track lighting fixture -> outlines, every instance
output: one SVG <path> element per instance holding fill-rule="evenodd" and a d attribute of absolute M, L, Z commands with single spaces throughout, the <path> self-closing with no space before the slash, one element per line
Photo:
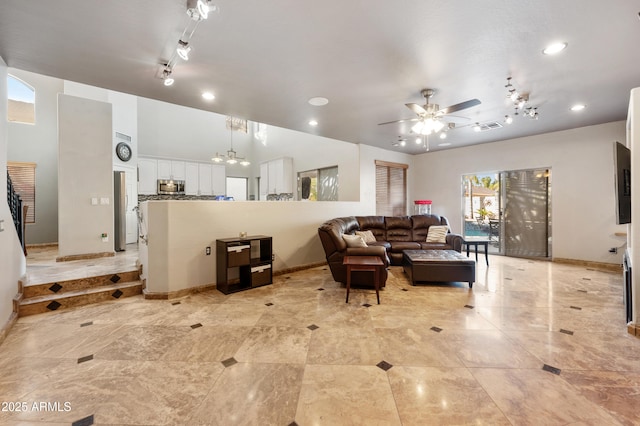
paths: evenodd
<path fill-rule="evenodd" d="M 161 78 L 166 86 L 172 85 L 174 81 L 169 75 L 173 72 L 173 68 L 179 58 L 187 62 L 192 49 L 190 42 L 195 32 L 200 21 L 207 19 L 211 12 L 218 12 L 220 9 L 209 0 L 186 0 L 187 7 L 186 12 L 189 17 L 188 21 L 178 41 L 177 45 L 170 58 L 156 76 Z"/>
<path fill-rule="evenodd" d="M 522 111 L 522 116 L 537 120 L 538 116 L 537 107 L 528 106 L 529 100 L 529 94 L 518 92 L 512 84 L 512 77 L 507 77 L 507 84 L 504 86 L 507 90 L 507 97 L 513 104 L 514 110 L 514 116 L 518 116 L 520 111 Z M 509 115 L 505 115 L 504 123 L 509 124 L 513 123 L 513 118 Z"/>
<path fill-rule="evenodd" d="M 213 5 L 209 0 L 187 0 L 187 13 L 190 18 L 195 21 L 204 20 L 208 19 L 209 13 L 218 10 L 217 6 Z"/>
<path fill-rule="evenodd" d="M 177 55 L 182 59 L 186 61 L 190 60 L 189 59 L 189 54 L 191 50 L 189 43 L 182 40 L 179 40 L 177 49 L 176 50 Z"/>
<path fill-rule="evenodd" d="M 523 116 L 526 117 L 527 117 L 531 119 L 538 120 L 539 115 L 537 111 L 537 107 L 529 107 L 524 111 Z"/>
<path fill-rule="evenodd" d="M 172 69 L 166 66 L 162 73 L 162 78 L 165 86 L 169 86 L 173 85 L 174 81 L 175 80 L 171 77 Z"/>

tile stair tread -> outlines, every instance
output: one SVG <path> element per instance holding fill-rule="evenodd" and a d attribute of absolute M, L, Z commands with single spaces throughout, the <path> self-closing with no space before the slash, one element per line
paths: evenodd
<path fill-rule="evenodd" d="M 136 281 L 132 281 L 110 285 L 105 285 L 89 288 L 61 293 L 25 298 L 19 302 L 22 306 L 49 301 L 58 300 L 72 297 L 105 292 L 114 291 L 118 289 L 128 288 L 142 285 L 142 281 L 138 280 Z"/>
<path fill-rule="evenodd" d="M 27 282 L 29 281 L 28 277 L 23 283 L 24 288 L 25 287 L 52 285 L 56 283 L 61 283 L 73 281 L 76 281 L 94 278 L 108 278 L 115 274 L 125 274 L 138 272 L 138 269 L 134 268 L 129 270 L 115 272 L 111 272 L 97 275 L 81 276 L 74 277 L 72 276 L 68 276 L 58 280 L 52 281 L 47 281 Z"/>

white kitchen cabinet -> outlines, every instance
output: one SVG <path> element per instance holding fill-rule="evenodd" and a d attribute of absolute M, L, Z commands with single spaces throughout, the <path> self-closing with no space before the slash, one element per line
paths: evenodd
<path fill-rule="evenodd" d="M 261 199 L 266 199 L 266 195 L 270 194 L 293 193 L 293 159 L 290 157 L 284 157 L 260 164 L 260 191 Z"/>
<path fill-rule="evenodd" d="M 185 180 L 185 161 L 179 161 L 173 160 L 157 159 L 157 171 L 158 179 L 175 180 Z"/>
<path fill-rule="evenodd" d="M 138 158 L 138 193 L 141 194 L 148 195 L 157 193 L 157 159 Z"/>
<path fill-rule="evenodd" d="M 260 170 L 259 193 L 259 200 L 266 200 L 269 193 L 268 176 L 268 162 L 260 163 Z"/>
<path fill-rule="evenodd" d="M 199 163 L 187 162 L 185 164 L 185 195 L 199 195 Z"/>
<path fill-rule="evenodd" d="M 208 164 L 202 164 L 202 163 L 198 165 L 199 175 L 199 195 L 213 195 L 212 188 L 212 165 Z"/>
<path fill-rule="evenodd" d="M 226 195 L 226 170 L 225 166 L 219 165 L 212 165 L 212 175 L 211 179 L 212 185 L 212 191 L 213 195 Z"/>

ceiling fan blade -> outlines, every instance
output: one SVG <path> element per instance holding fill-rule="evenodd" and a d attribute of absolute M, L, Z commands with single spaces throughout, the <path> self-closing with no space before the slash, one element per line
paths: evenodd
<path fill-rule="evenodd" d="M 398 123 L 408 122 L 415 121 L 419 121 L 419 118 L 407 118 L 409 119 L 404 119 L 396 120 L 388 122 L 380 123 L 377 125 L 384 125 Z"/>
<path fill-rule="evenodd" d="M 427 111 L 421 106 L 417 104 L 413 103 L 404 104 L 415 113 L 420 116 L 428 114 L 427 113 Z"/>
<path fill-rule="evenodd" d="M 450 106 L 442 109 L 438 111 L 438 114 L 446 115 L 455 112 L 469 108 L 481 104 L 481 101 L 477 99 L 472 99 L 467 101 Z"/>

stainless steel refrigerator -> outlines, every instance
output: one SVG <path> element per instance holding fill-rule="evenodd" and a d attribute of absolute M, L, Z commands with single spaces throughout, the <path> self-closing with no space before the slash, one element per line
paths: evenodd
<path fill-rule="evenodd" d="M 124 171 L 114 171 L 114 251 L 124 251 L 126 246 L 126 179 Z"/>

